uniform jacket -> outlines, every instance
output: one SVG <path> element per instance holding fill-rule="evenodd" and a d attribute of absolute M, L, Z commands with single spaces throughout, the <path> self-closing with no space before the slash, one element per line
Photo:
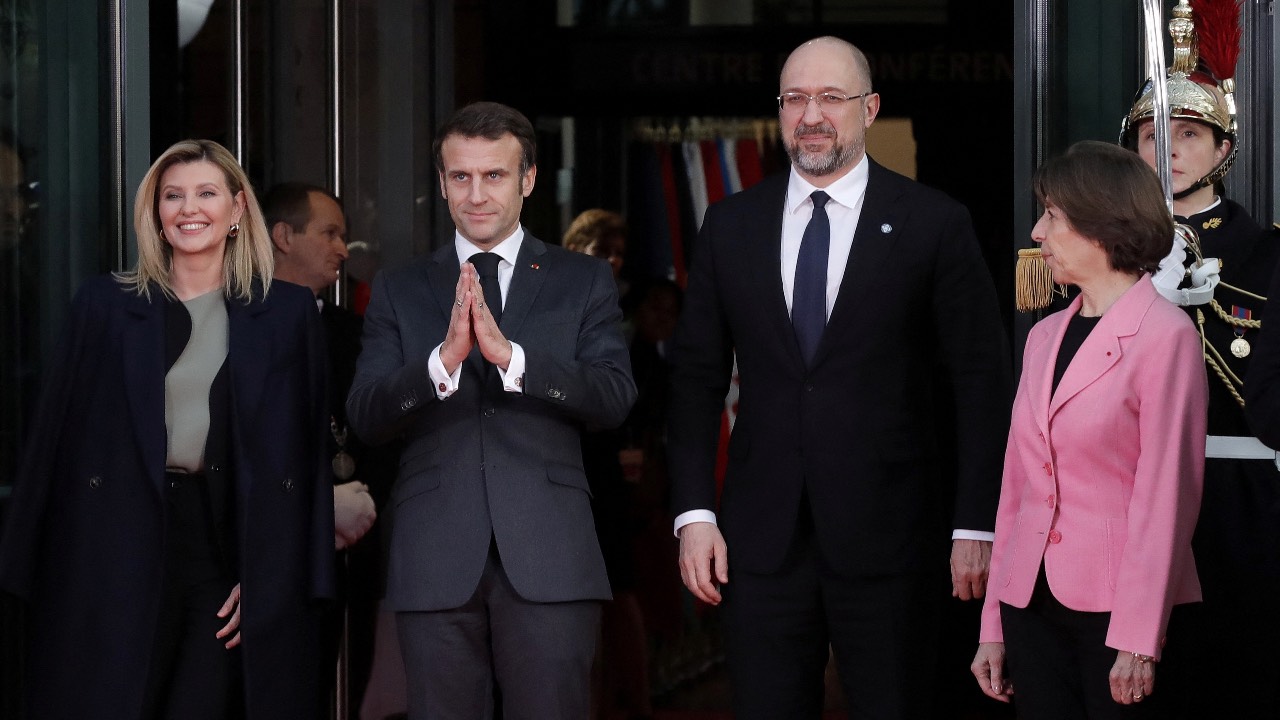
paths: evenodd
<path fill-rule="evenodd" d="M 865 200 L 838 295 L 811 368 L 807 369 L 794 335 L 782 288 L 780 249 L 787 175 L 774 176 L 709 208 L 698 238 L 684 308 L 673 344 L 668 451 L 672 475 L 674 513 L 717 508 L 715 465 L 721 414 L 735 356 L 740 392 L 718 520 L 735 567 L 770 573 L 782 564 L 796 523 L 802 488 L 812 509 L 817 542 L 827 562 L 845 573 L 913 572 L 925 567 L 945 568 L 945 549 L 953 528 L 990 531 L 994 525 L 1002 442 L 1007 429 L 1009 387 L 1008 352 L 993 287 L 965 208 L 944 195 L 890 171 L 870 160 Z"/>
<path fill-rule="evenodd" d="M 450 609 L 463 605 L 477 588 L 493 538 L 506 574 L 520 596 L 535 603 L 609 598 L 609 586 L 595 533 L 579 437 L 584 426 L 616 427 L 624 420 L 636 396 L 620 320 L 616 286 L 605 262 L 543 243 L 525 232 L 499 324 L 505 337 L 523 347 L 527 361 L 522 393 L 502 392 L 494 371 L 487 371 L 477 346 L 463 363 L 457 393 L 438 400 L 426 367 L 432 350 L 445 339 L 460 270 L 453 242 L 407 266 L 379 274 L 365 316 L 363 347 L 346 411 L 351 425 L 367 443 L 403 440 L 400 470 L 390 498 L 392 522 L 386 600 L 388 610 L 405 611 Z"/>
<path fill-rule="evenodd" d="M 0 587 L 27 600 L 30 641 L 28 712 L 35 718 L 137 718 L 148 673 L 162 584 L 166 442 L 164 398 L 164 298 L 155 287 L 147 300 L 105 275 L 84 284 L 71 307 L 69 328 L 47 372 L 47 382 L 9 509 L 0 546 Z M 264 299 L 258 290 L 251 303 L 228 300 L 231 403 L 227 466 L 211 465 L 205 473 L 233 488 L 236 571 L 242 586 L 242 653 L 248 718 L 315 718 L 319 697 L 315 667 L 305 659 L 317 656 L 315 599 L 331 596 L 333 575 L 332 486 L 322 446 L 328 423 L 324 410 L 324 353 L 318 315 L 309 291 L 279 282 Z"/>
<path fill-rule="evenodd" d="M 1258 578 L 1280 579 L 1280 474 L 1273 459 L 1207 458 L 1205 470 L 1205 491 L 1193 545 L 1208 607 L 1218 597 L 1229 595 L 1239 599 L 1268 592 Z M 1238 308 L 1264 324 L 1280 322 L 1280 314 L 1265 320 L 1270 281 L 1280 259 L 1280 233 L 1263 231 L 1240 205 L 1224 197 L 1216 206 L 1178 221 L 1186 223 L 1197 233 L 1204 256 L 1222 259 L 1221 278 L 1213 297 L 1228 316 Z M 1194 319 L 1204 318 L 1203 332 L 1210 349 L 1205 351 L 1231 375 L 1243 380 L 1251 371 L 1251 362 L 1260 356 L 1261 330 L 1230 325 L 1208 306 L 1185 308 Z M 1253 436 L 1243 408 L 1224 381 L 1206 359 L 1209 388 L 1208 434 L 1234 436 Z M 1230 349 L 1237 337 L 1252 345 L 1250 354 L 1240 359 Z M 1239 393 L 1248 394 L 1250 382 Z M 1249 618 L 1239 617 L 1236 622 L 1247 623 Z"/>
<path fill-rule="evenodd" d="M 1182 311 L 1159 296 L 1146 275 L 1109 308 L 1074 356 L 1051 397 L 1052 380 L 1059 346 L 1070 318 L 1081 308 L 1081 298 L 1036 325 L 1028 336 L 1008 441 L 988 593 L 983 610 L 982 642 L 1003 642 L 998 604 L 1027 607 L 1042 563 L 1052 595 L 1066 607 L 1079 611 L 1112 613 L 1106 643 L 1110 648 L 1159 657 L 1172 605 L 1200 600 L 1200 590 L 1190 544 L 1202 493 L 1207 390 L 1198 334 Z"/>

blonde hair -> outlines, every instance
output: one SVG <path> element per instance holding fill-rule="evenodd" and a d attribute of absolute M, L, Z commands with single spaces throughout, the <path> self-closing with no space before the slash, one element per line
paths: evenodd
<path fill-rule="evenodd" d="M 228 237 L 223 259 L 223 286 L 225 297 L 240 299 L 247 303 L 252 299 L 254 279 L 261 280 L 264 296 L 268 293 L 274 268 L 273 247 L 256 196 L 244 171 L 231 153 L 215 141 L 191 139 L 177 142 L 157 158 L 144 177 L 137 191 L 134 206 L 134 225 L 138 246 L 138 262 L 132 270 L 114 274 L 119 282 L 150 299 L 150 286 L 155 283 L 168 298 L 175 296 L 170 280 L 172 248 L 164 238 L 158 207 L 158 191 L 163 174 L 175 165 L 206 161 L 222 169 L 230 194 L 244 193 L 245 207 L 236 237 Z"/>
<path fill-rule="evenodd" d="M 594 245 L 604 237 L 619 236 L 625 239 L 627 235 L 626 223 L 621 215 L 615 212 L 603 209 L 596 208 L 583 211 L 573 220 L 562 239 L 562 246 L 566 249 L 582 253 L 590 253 Z"/>

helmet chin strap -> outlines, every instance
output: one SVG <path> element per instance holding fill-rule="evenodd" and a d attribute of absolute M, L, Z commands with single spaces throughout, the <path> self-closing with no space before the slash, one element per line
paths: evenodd
<path fill-rule="evenodd" d="M 1177 201 L 1185 198 L 1201 189 L 1210 185 L 1203 177 L 1182 191 L 1176 192 L 1172 195 L 1173 200 Z"/>

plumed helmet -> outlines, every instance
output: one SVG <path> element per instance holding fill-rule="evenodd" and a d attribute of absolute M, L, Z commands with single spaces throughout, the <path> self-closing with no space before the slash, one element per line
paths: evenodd
<path fill-rule="evenodd" d="M 1169 28 L 1174 47 L 1173 60 L 1165 78 L 1171 118 L 1193 120 L 1222 131 L 1231 142 L 1230 150 L 1221 162 L 1205 176 L 1174 197 L 1180 199 L 1203 187 L 1220 181 L 1232 166 L 1237 152 L 1237 129 L 1234 96 L 1234 72 L 1240 44 L 1240 0 L 1180 0 L 1173 10 Z M 1137 149 L 1137 125 L 1153 116 L 1153 95 L 1152 80 L 1148 79 L 1140 91 L 1130 111 L 1123 119 L 1119 141 L 1124 146 Z"/>

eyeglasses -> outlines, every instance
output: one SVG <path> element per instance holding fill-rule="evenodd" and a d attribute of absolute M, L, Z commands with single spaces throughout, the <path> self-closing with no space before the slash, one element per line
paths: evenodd
<path fill-rule="evenodd" d="M 846 103 L 866 97 L 875 93 L 868 91 L 858 95 L 849 96 L 826 92 L 815 95 L 810 95 L 798 92 L 790 92 L 784 93 L 777 97 L 779 109 L 784 110 L 802 111 L 807 108 L 810 101 L 816 101 L 820 108 L 825 108 L 831 110 L 837 110 L 843 107 Z"/>

